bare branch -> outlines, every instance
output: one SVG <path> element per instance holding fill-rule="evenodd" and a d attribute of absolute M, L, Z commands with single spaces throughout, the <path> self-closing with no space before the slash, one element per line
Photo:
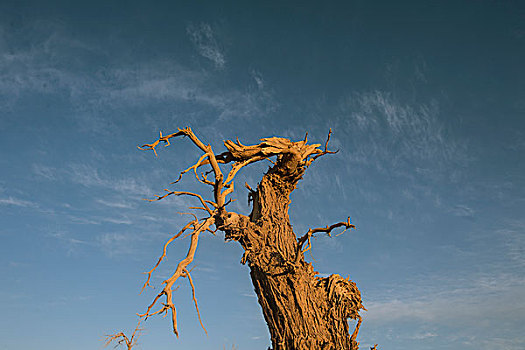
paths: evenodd
<path fill-rule="evenodd" d="M 226 184 L 233 180 L 233 179 L 239 170 L 243 167 L 252 163 L 269 158 L 266 156 L 255 156 L 252 158 L 250 158 L 243 161 L 237 162 L 232 165 L 232 169 L 229 173 L 226 180 L 223 182 Z"/>
<path fill-rule="evenodd" d="M 195 216 L 195 220 L 191 221 L 184 226 L 180 231 L 169 239 L 165 244 L 163 248 L 163 252 L 161 256 L 159 258 L 155 266 L 148 272 L 147 273 L 148 277 L 141 290 L 139 294 L 148 286 L 152 287 L 149 283 L 152 274 L 160 264 L 166 255 L 167 253 L 167 248 L 170 243 L 182 235 L 185 231 L 186 230 L 192 226 L 195 228 L 195 226 L 198 222 L 197 218 Z"/>
<path fill-rule="evenodd" d="M 179 178 L 170 184 L 174 184 L 180 181 L 181 180 L 183 175 L 189 171 L 193 169 L 194 171 L 195 177 L 196 177 L 198 181 L 202 182 L 197 173 L 197 169 L 202 165 L 203 161 L 207 158 L 207 154 L 203 154 L 196 163 L 180 173 Z M 207 184 L 211 184 L 213 185 L 214 184 L 208 181 Z"/>
<path fill-rule="evenodd" d="M 318 158 L 327 154 L 335 154 L 339 152 L 339 150 L 334 151 L 330 151 L 327 149 L 328 145 L 331 135 L 332 131 L 330 127 L 326 142 L 325 141 L 324 151 L 316 150 L 320 152 L 314 156 L 309 160 L 306 160 L 306 165 L 307 167 L 314 161 Z M 306 141 L 306 136 L 305 139 Z"/>
<path fill-rule="evenodd" d="M 147 309 L 146 313 L 139 315 L 142 318 L 146 319 L 153 315 L 166 312 L 171 310 L 173 331 L 178 338 L 178 333 L 176 313 L 176 309 L 173 303 L 172 293 L 173 291 L 172 287 L 179 277 L 184 277 L 187 273 L 187 267 L 193 260 L 197 247 L 200 233 L 207 230 L 214 222 L 214 216 L 212 215 L 194 229 L 194 230 L 191 234 L 190 246 L 186 257 L 180 261 L 171 277 L 164 281 L 165 286 L 154 299 Z M 150 312 L 154 306 L 162 296 L 166 296 L 166 303 L 163 303 L 163 307 L 159 310 L 153 313 Z M 200 321 L 200 314 L 199 319 Z"/>
<path fill-rule="evenodd" d="M 224 196 L 222 195 L 223 179 L 223 175 L 218 165 L 218 162 L 214 153 L 210 145 L 205 145 L 193 132 L 190 127 L 182 129 L 178 129 L 178 132 L 165 136 L 164 137 L 160 131 L 160 138 L 151 144 L 145 144 L 138 148 L 142 150 L 153 150 L 156 156 L 156 146 L 161 142 L 166 143 L 166 146 L 170 145 L 169 140 L 170 138 L 180 136 L 187 136 L 198 148 L 204 152 L 207 159 L 212 168 L 215 175 L 214 189 L 215 201 L 218 207 L 222 207 L 224 204 Z M 196 172 L 197 166 L 191 167 L 189 169 L 193 168 Z M 197 161 L 196 165 L 200 163 Z"/>
<path fill-rule="evenodd" d="M 130 340 L 123 332 L 119 332 L 114 334 L 108 335 L 106 337 L 104 346 L 106 347 L 111 343 L 115 341 L 117 343 L 115 347 L 123 343 L 127 345 L 128 350 L 132 350 L 132 346 Z"/>
<path fill-rule="evenodd" d="M 200 195 L 192 192 L 182 191 L 171 191 L 167 189 L 163 190 L 167 192 L 164 196 L 155 195 L 156 199 L 144 199 L 151 202 L 160 200 L 165 198 L 171 195 L 179 196 L 182 195 L 186 195 L 195 197 L 199 199 L 205 209 L 210 215 L 212 214 L 212 210 L 207 206 L 207 203 L 215 206 L 215 203 L 202 199 L 204 198 Z"/>
<path fill-rule="evenodd" d="M 352 334 L 350 340 L 351 338 L 351 342 L 356 342 L 356 338 L 358 334 L 362 322 L 362 318 L 358 313 L 357 316 L 358 321 Z"/>
<path fill-rule="evenodd" d="M 202 322 L 200 312 L 198 307 L 197 300 L 195 294 L 195 288 L 190 273 L 187 269 L 184 269 L 184 277 L 187 277 L 191 286 L 192 290 L 192 296 L 195 306 L 199 321 L 201 325 L 201 326 L 206 334 L 207 335 L 208 335 L 207 331 Z"/>
<path fill-rule="evenodd" d="M 155 149 L 157 145 L 161 142 L 166 143 L 165 147 L 170 145 L 169 139 L 180 136 L 185 136 L 189 137 L 194 144 L 203 151 L 206 152 L 208 151 L 207 147 L 200 141 L 189 127 L 181 129 L 179 128 L 177 132 L 169 135 L 163 136 L 161 130 L 159 133 L 159 138 L 151 144 L 145 144 L 141 146 L 136 146 L 142 150 L 153 150 L 156 156 L 157 155 Z"/>
<path fill-rule="evenodd" d="M 170 135 L 163 136 L 161 130 L 159 133 L 159 139 L 150 144 L 145 144 L 141 146 L 137 146 L 139 149 L 144 150 L 152 150 L 155 154 L 156 157 L 157 155 L 155 147 L 160 143 L 158 142 L 162 142 L 166 143 L 165 147 L 169 146 L 170 144 L 169 139 L 173 137 L 183 136 L 187 134 L 187 130 L 188 130 L 192 131 L 188 128 L 184 129 L 178 129 L 178 132 L 170 134 Z"/>
<path fill-rule="evenodd" d="M 346 227 L 343 231 L 336 236 L 338 236 L 345 232 L 348 229 L 357 228 L 351 223 L 351 219 L 349 216 L 346 222 L 340 222 L 321 228 L 310 229 L 307 233 L 298 239 L 297 246 L 297 259 L 299 259 L 299 254 L 305 242 L 308 242 L 307 247 L 303 251 L 303 253 L 307 251 L 311 248 L 311 238 L 314 233 L 320 232 L 324 232 L 331 237 L 331 231 L 339 227 Z"/>
<path fill-rule="evenodd" d="M 139 319 L 138 323 L 132 334 L 129 339 L 123 332 L 115 333 L 110 335 L 106 335 L 104 347 L 107 347 L 111 342 L 116 342 L 115 348 L 122 344 L 126 344 L 127 350 L 131 350 L 137 343 L 137 340 L 140 335 L 141 330 L 143 329 L 139 328 L 142 321 Z"/>

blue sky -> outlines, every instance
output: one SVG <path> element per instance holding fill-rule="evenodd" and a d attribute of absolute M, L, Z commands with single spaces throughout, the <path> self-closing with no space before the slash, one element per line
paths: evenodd
<path fill-rule="evenodd" d="M 300 140 L 308 130 L 310 140 L 324 142 L 328 129 L 333 128 L 332 146 L 341 152 L 321 158 L 310 168 L 292 198 L 291 219 L 297 234 L 350 217 L 358 229 L 333 239 L 319 236 L 313 243 L 314 268 L 322 274 L 349 274 L 361 289 L 366 309 L 359 339 L 363 349 L 378 342 L 381 349 L 523 349 L 525 313 L 525 69 L 525 6 L 518 1 L 368 2 L 239 2 L 45 2 L 4 1 L 0 6 L 0 304 L 0 349 L 100 349 L 104 334 L 134 329 L 137 312 L 143 312 L 156 291 L 139 294 L 145 272 L 153 266 L 166 239 L 186 222 L 180 214 L 192 201 L 181 197 L 153 203 L 141 200 L 159 193 L 200 155 L 187 140 L 178 140 L 158 154 L 138 151 L 135 145 L 152 141 L 158 134 L 189 126 L 220 153 L 223 140 L 238 137 L 245 144 L 257 143 L 259 138 L 278 135 Z M 137 349 L 265 349 L 271 342 L 249 278 L 248 267 L 240 265 L 241 247 L 210 235 L 201 240 L 193 273 L 202 317 L 210 336 L 201 330 L 185 280 L 175 294 L 181 337 L 177 341 L 166 318 L 149 319 Z M 248 213 L 244 180 L 254 187 L 268 164 L 259 164 L 247 169 L 237 181 L 234 209 Z M 187 249 L 187 240 L 174 243 L 152 282 L 159 285 Z M 207 192 L 187 178 L 178 188 Z"/>

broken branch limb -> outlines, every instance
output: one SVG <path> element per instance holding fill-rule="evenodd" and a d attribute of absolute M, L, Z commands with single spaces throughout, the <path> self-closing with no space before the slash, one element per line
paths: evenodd
<path fill-rule="evenodd" d="M 167 189 L 163 190 L 167 192 L 164 196 L 155 195 L 156 199 L 144 199 L 151 202 L 160 200 L 165 198 L 171 195 L 179 196 L 181 195 L 185 195 L 192 196 L 198 198 L 203 206 L 207 212 L 211 215 L 212 213 L 211 209 L 207 206 L 207 203 L 215 206 L 215 203 L 202 199 L 204 198 L 200 195 L 192 192 L 182 191 L 171 191 Z"/>
<path fill-rule="evenodd" d="M 331 237 L 331 231 L 339 227 L 346 227 L 339 235 L 345 232 L 347 229 L 356 228 L 351 222 L 351 218 L 349 216 L 346 222 L 339 222 L 326 227 L 310 229 L 307 233 L 298 239 L 297 246 L 297 260 L 299 257 L 299 253 L 302 249 L 305 242 L 309 242 L 307 246 L 303 251 L 303 253 L 307 251 L 311 248 L 311 238 L 313 234 L 319 232 L 323 232 L 327 234 L 327 235 Z"/>

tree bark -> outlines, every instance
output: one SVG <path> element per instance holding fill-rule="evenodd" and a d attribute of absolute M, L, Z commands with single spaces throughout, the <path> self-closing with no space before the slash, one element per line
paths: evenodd
<path fill-rule="evenodd" d="M 360 293 L 355 283 L 336 274 L 323 278 L 317 276 L 312 265 L 304 260 L 304 254 L 290 223 L 288 212 L 291 193 L 306 170 L 301 164 L 298 156 L 289 154 L 280 157 L 277 163 L 265 174 L 256 191 L 251 191 L 250 198 L 253 202 L 253 208 L 249 217 L 223 211 L 217 219 L 219 229 L 224 230 L 226 239 L 239 241 L 245 251 L 241 262 L 249 265 L 252 282 L 270 332 L 273 350 L 348 349 L 358 349 L 356 338 L 361 319 L 358 313 L 362 306 Z M 349 334 L 348 317 L 359 321 L 352 335 Z"/>

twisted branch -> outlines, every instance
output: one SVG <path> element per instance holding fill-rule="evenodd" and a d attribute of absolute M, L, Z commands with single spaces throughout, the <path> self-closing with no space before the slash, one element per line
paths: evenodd
<path fill-rule="evenodd" d="M 197 247 L 200 233 L 207 230 L 214 222 L 214 217 L 210 216 L 191 233 L 191 238 L 189 250 L 185 258 L 180 261 L 175 271 L 169 278 L 162 282 L 166 285 L 157 295 L 149 306 L 144 314 L 139 314 L 139 317 L 145 320 L 156 314 L 163 313 L 171 310 L 172 314 L 172 321 L 173 331 L 178 338 L 178 333 L 176 313 L 176 309 L 173 303 L 172 292 L 173 292 L 172 287 L 179 277 L 188 275 L 187 271 L 187 267 L 193 260 Z M 162 296 L 166 296 L 166 301 L 161 309 L 155 312 L 151 313 L 151 310 Z M 199 321 L 200 319 L 200 313 L 199 315 Z M 193 283 L 191 283 L 193 288 Z M 197 311 L 199 313 L 198 308 Z"/>
<path fill-rule="evenodd" d="M 336 235 L 337 236 L 341 235 L 349 229 L 356 229 L 355 225 L 351 224 L 351 219 L 349 216 L 346 222 L 339 222 L 325 227 L 319 228 L 309 229 L 307 233 L 298 239 L 297 246 L 297 251 L 296 260 L 299 260 L 301 250 L 304 253 L 311 249 L 311 238 L 313 234 L 318 232 L 322 232 L 326 233 L 331 238 L 331 231 L 339 227 L 346 227 L 343 231 Z M 308 243 L 306 248 L 303 251 L 302 248 L 305 242 Z"/>
<path fill-rule="evenodd" d="M 140 293 L 139 294 L 148 286 L 152 288 L 153 288 L 149 283 L 152 274 L 160 264 L 166 255 L 167 253 L 167 248 L 170 243 L 182 235 L 186 230 L 192 226 L 193 226 L 194 230 L 198 221 L 197 217 L 193 214 L 190 214 L 195 216 L 195 220 L 189 222 L 176 234 L 169 239 L 165 244 L 163 248 L 163 252 L 161 256 L 159 258 L 156 264 L 151 270 L 146 273 L 147 275 L 147 279 L 142 288 Z"/>

